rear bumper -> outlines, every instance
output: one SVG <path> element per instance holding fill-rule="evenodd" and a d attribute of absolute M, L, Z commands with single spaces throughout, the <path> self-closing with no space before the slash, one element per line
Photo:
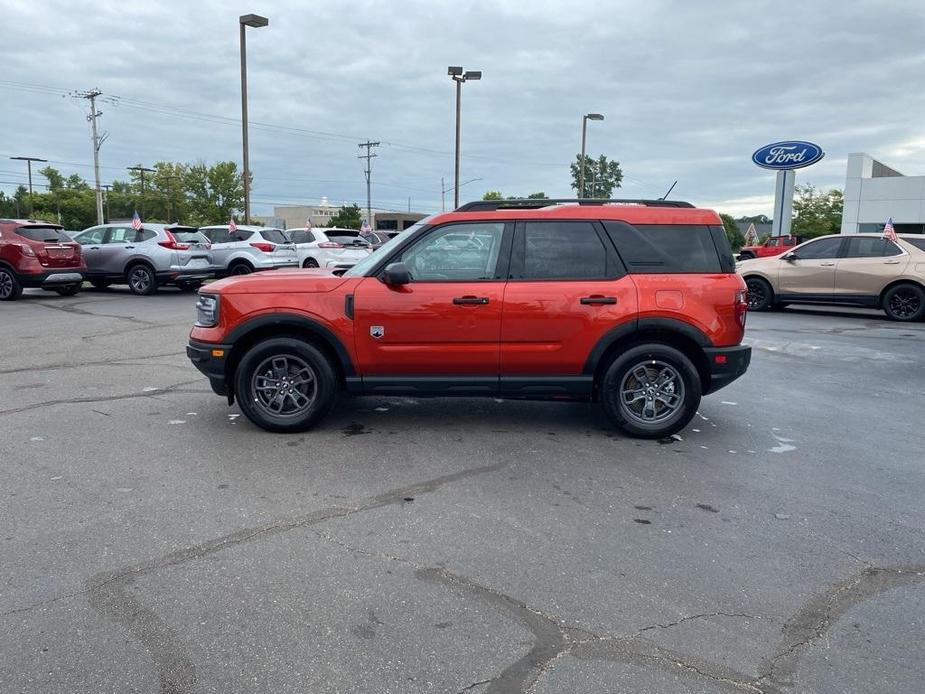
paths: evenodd
<path fill-rule="evenodd" d="M 157 278 L 162 281 L 187 280 L 208 279 L 214 277 L 219 269 L 218 267 L 213 265 L 202 267 L 189 268 L 184 266 L 177 266 L 175 265 L 166 270 L 156 272 Z"/>
<path fill-rule="evenodd" d="M 82 283 L 84 279 L 84 274 L 80 271 L 76 271 L 63 269 L 61 270 L 55 270 L 32 274 L 21 274 L 17 276 L 20 283 L 23 287 L 30 288 L 35 288 L 59 286 Z"/>
<path fill-rule="evenodd" d="M 751 346 L 733 346 L 735 347 L 711 348 L 704 349 L 708 364 L 710 380 L 704 394 L 712 393 L 726 386 L 744 374 L 750 364 Z"/>
<path fill-rule="evenodd" d="M 208 377 L 212 390 L 219 395 L 231 397 L 226 377 L 226 364 L 231 351 L 231 345 L 198 342 L 194 340 L 190 340 L 186 348 L 187 356 L 198 370 Z"/>

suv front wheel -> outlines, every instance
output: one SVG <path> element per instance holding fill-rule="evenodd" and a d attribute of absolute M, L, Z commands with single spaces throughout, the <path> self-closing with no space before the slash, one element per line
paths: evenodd
<path fill-rule="evenodd" d="M 240 408 L 253 423 L 266 430 L 274 432 L 297 432 L 307 430 L 328 413 L 333 405 L 337 394 L 337 381 L 333 367 L 323 353 L 312 345 L 294 338 L 275 338 L 256 344 L 242 358 L 235 375 L 235 390 Z"/>
<path fill-rule="evenodd" d="M 700 378 L 696 368 L 688 357 L 678 350 L 668 345 L 653 343 L 636 346 L 617 356 L 606 371 L 602 381 L 601 401 L 606 414 L 619 429 L 633 436 L 644 438 L 662 438 L 678 432 L 688 424 L 695 414 L 700 402 L 702 393 Z"/>

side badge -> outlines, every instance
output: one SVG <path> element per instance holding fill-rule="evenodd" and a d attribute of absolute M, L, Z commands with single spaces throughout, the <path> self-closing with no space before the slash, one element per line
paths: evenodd
<path fill-rule="evenodd" d="M 378 339 L 382 338 L 384 335 L 384 326 L 370 326 L 370 334 L 373 338 Z"/>

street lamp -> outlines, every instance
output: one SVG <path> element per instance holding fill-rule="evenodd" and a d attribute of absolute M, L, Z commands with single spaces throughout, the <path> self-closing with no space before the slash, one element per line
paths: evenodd
<path fill-rule="evenodd" d="M 582 139 L 578 190 L 579 198 L 584 198 L 584 183 L 585 173 L 586 129 L 588 120 L 604 120 L 604 115 L 596 113 L 590 113 L 583 116 L 582 125 Z"/>
<path fill-rule="evenodd" d="M 34 157 L 10 157 L 11 160 L 22 160 L 27 162 L 30 206 L 30 218 L 34 217 L 34 206 L 33 191 L 31 171 L 31 166 L 32 162 L 47 162 L 47 160 Z"/>
<path fill-rule="evenodd" d="M 448 74 L 456 83 L 456 119 L 455 142 L 455 175 L 454 198 L 454 208 L 459 206 L 459 190 L 460 184 L 459 180 L 460 158 L 460 121 L 461 87 L 462 83 L 471 80 L 480 80 L 482 76 L 481 71 L 463 71 L 463 68 L 459 66 L 450 66 L 448 69 Z"/>
<path fill-rule="evenodd" d="M 249 195 L 250 191 L 249 172 L 248 139 L 247 85 L 246 56 L 246 44 L 245 31 L 246 27 L 259 28 L 267 26 L 269 22 L 268 18 L 254 14 L 247 14 L 239 17 L 240 41 L 241 83 L 242 109 L 243 172 L 244 208 L 244 224 L 250 224 L 250 206 Z"/>

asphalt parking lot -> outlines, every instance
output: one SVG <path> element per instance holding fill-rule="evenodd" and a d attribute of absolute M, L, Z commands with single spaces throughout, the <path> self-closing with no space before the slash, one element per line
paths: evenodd
<path fill-rule="evenodd" d="M 925 324 L 892 324 L 873 312 L 794 311 L 749 315 L 747 335 L 755 354 L 746 377 L 705 400 L 693 424 L 668 444 L 623 438 L 588 404 L 367 398 L 344 401 L 318 430 L 302 435 L 272 435 L 257 429 L 213 393 L 183 354 L 195 298 L 168 290 L 146 298 L 117 289 L 65 298 L 36 291 L 0 311 L 0 692 L 397 692 L 919 692 L 925 672 L 925 456 L 920 435 L 925 419 Z"/>

